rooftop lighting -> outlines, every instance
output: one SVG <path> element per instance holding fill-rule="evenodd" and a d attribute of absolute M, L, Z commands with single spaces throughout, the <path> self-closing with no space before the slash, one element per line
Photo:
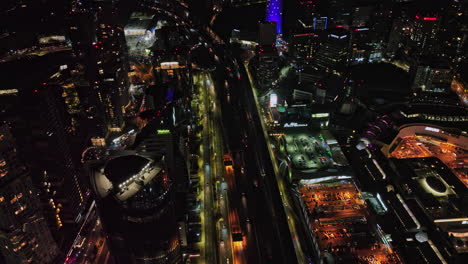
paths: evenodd
<path fill-rule="evenodd" d="M 0 95 L 7 95 L 14 94 L 18 93 L 18 90 L 16 89 L 8 89 L 4 90 L 0 90 Z"/>
<path fill-rule="evenodd" d="M 438 219 L 434 220 L 434 223 L 442 223 L 455 222 L 459 222 L 459 221 L 463 223 L 461 224 L 468 224 L 468 218 L 452 218 L 448 219 Z"/>

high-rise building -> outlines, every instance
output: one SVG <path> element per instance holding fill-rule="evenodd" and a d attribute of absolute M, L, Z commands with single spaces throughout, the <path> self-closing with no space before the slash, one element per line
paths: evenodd
<path fill-rule="evenodd" d="M 347 27 L 351 24 L 352 14 L 352 0 L 330 0 L 329 2 L 328 0 L 327 10 L 328 8 L 327 13 L 330 19 L 330 23 L 334 26 L 343 26 Z"/>
<path fill-rule="evenodd" d="M 395 19 L 392 24 L 388 38 L 388 41 L 387 41 L 385 53 L 387 57 L 392 58 L 397 54 L 397 52 L 402 45 L 402 44 L 404 37 L 404 30 L 401 29 L 405 28 L 405 22 L 399 19 Z"/>
<path fill-rule="evenodd" d="M 276 43 L 276 23 L 274 22 L 267 22 L 263 23 L 259 23 L 259 28 L 258 32 L 259 32 L 258 40 L 258 44 L 261 45 L 271 45 Z"/>
<path fill-rule="evenodd" d="M 360 28 L 354 28 L 351 32 L 349 62 L 352 64 L 379 62 L 382 58 L 384 49 L 383 41 L 380 41 L 373 39 L 373 30 L 367 27 L 362 27 Z"/>
<path fill-rule="evenodd" d="M 0 262 L 12 264 L 35 263 L 52 263 L 58 253 L 58 248 L 49 229 L 42 213 L 42 207 L 38 198 L 38 193 L 32 182 L 29 169 L 17 156 L 17 145 L 8 125 L 3 123 L 0 127 Z M 59 212 L 61 208 L 57 207 L 55 212 Z"/>
<path fill-rule="evenodd" d="M 173 144 L 167 136 L 171 131 L 165 127 L 159 127 L 155 130 L 150 124 L 139 133 L 135 140 L 135 146 L 120 153 L 115 153 L 102 167 L 95 170 L 91 177 L 91 181 L 98 198 L 97 202 L 104 229 L 109 238 L 109 246 L 115 263 L 156 263 L 167 264 L 178 263 L 181 259 L 177 222 L 174 203 L 174 170 L 170 170 L 174 159 L 171 152 Z"/>
<path fill-rule="evenodd" d="M 122 128 L 124 124 L 124 119 L 126 111 L 125 107 L 128 103 L 128 65 L 126 47 L 124 35 L 122 27 L 118 26 L 116 5 L 117 1 L 109 0 L 96 0 L 83 3 L 83 1 L 72 1 L 68 17 L 68 33 L 72 42 L 73 50 L 79 62 L 85 67 L 86 77 L 91 86 L 90 92 L 90 98 L 93 98 L 95 111 L 104 116 L 106 124 L 103 134 L 107 136 L 108 132 L 119 132 Z"/>
<path fill-rule="evenodd" d="M 291 51 L 293 55 L 297 62 L 302 64 L 306 64 L 310 63 L 315 56 L 317 52 L 318 48 L 320 44 L 320 35 L 312 32 L 310 33 L 293 34 L 290 38 L 290 43 Z"/>
<path fill-rule="evenodd" d="M 8 122 L 16 139 L 18 156 L 24 161 L 31 172 L 32 180 L 39 192 L 39 197 L 44 210 L 44 216 L 57 243 L 62 251 L 66 251 L 74 240 L 75 235 L 82 220 L 82 213 L 85 209 L 89 194 L 87 184 L 81 176 L 81 167 L 79 163 L 79 155 L 84 147 L 79 145 L 77 140 L 78 130 L 82 129 L 76 122 L 82 122 L 78 118 L 79 104 L 79 97 L 73 85 L 53 81 L 60 73 L 59 68 L 65 67 L 70 60 L 68 52 L 63 54 L 52 54 L 32 60 L 28 60 L 28 65 L 20 61 L 10 66 L 14 71 L 18 67 L 37 70 L 27 79 L 12 78 L 14 83 L 10 90 L 16 93 L 2 93 L 1 99 L 1 119 Z M 46 61 L 49 66 L 41 68 Z M 10 87 L 10 83 L 6 81 L 5 86 Z"/>
<path fill-rule="evenodd" d="M 440 17 L 434 16 L 430 16 L 416 15 L 413 21 L 412 30 L 410 38 L 416 45 L 420 54 L 433 54 L 439 50 L 438 42 L 439 36 Z"/>
<path fill-rule="evenodd" d="M 312 20 L 312 29 L 315 30 L 326 30 L 328 27 L 328 17 L 314 17 Z"/>
<path fill-rule="evenodd" d="M 370 19 L 373 9 L 373 7 L 368 5 L 364 5 L 366 6 L 357 6 L 353 7 L 352 12 L 352 22 L 351 26 L 356 27 L 363 27 L 368 26 L 368 23 Z"/>
<path fill-rule="evenodd" d="M 448 93 L 451 89 L 451 84 L 454 78 L 454 75 L 448 62 L 448 61 L 437 58 L 431 57 L 425 57 L 420 59 L 419 63 L 415 64 L 410 70 L 414 75 L 414 79 L 412 87 L 414 89 L 419 89 L 426 92 L 443 92 Z"/>
<path fill-rule="evenodd" d="M 257 64 L 256 75 L 260 88 L 267 90 L 274 87 L 274 83 L 277 79 L 279 75 L 279 57 L 277 49 L 274 45 L 264 46 L 259 44 L 256 49 L 257 49 L 257 59 L 255 63 Z"/>
<path fill-rule="evenodd" d="M 318 50 L 317 55 L 314 62 L 318 68 L 328 72 L 340 72 L 347 63 L 348 50 L 349 40 L 350 39 L 349 34 L 346 30 L 338 28 L 330 31 L 323 42 L 320 46 Z"/>
<path fill-rule="evenodd" d="M 97 91 L 100 102 L 104 107 L 107 122 L 111 132 L 120 132 L 124 124 L 125 108 L 129 100 L 128 93 L 128 62 L 127 58 L 124 31 L 122 27 L 118 26 L 116 14 L 116 9 L 114 1 L 96 1 L 96 8 L 100 10 L 96 15 L 96 22 L 97 26 L 96 33 L 96 42 L 92 44 L 96 52 L 97 76 L 97 82 L 95 82 L 95 88 Z"/>

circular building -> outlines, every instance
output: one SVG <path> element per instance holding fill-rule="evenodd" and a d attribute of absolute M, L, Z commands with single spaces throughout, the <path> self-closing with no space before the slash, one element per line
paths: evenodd
<path fill-rule="evenodd" d="M 92 175 L 91 181 L 98 197 L 97 202 L 104 229 L 108 236 L 109 247 L 116 263 L 178 263 L 180 259 L 180 248 L 174 206 L 174 199 L 170 180 L 165 163 L 163 158 L 157 160 L 153 160 L 137 155 L 132 154 L 113 158 L 107 161 L 104 167 Z"/>

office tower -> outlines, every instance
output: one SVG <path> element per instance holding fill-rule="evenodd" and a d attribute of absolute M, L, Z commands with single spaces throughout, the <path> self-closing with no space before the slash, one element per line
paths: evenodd
<path fill-rule="evenodd" d="M 259 23 L 258 37 L 258 41 L 259 45 L 274 45 L 276 42 L 276 23 L 274 22 L 266 22 L 264 23 Z"/>
<path fill-rule="evenodd" d="M 264 20 L 274 22 L 276 23 L 276 32 L 277 34 L 281 34 L 283 33 L 282 26 L 282 14 L 283 4 L 282 0 L 270 0 L 267 2 L 266 15 L 266 19 Z"/>
<path fill-rule="evenodd" d="M 27 263 L 51 263 L 58 254 L 58 249 L 42 213 L 42 207 L 39 201 L 37 191 L 33 184 L 29 169 L 24 163 L 20 161 L 17 155 L 17 146 L 8 124 L 3 123 L 0 127 L 0 262 L 12 264 Z M 61 208 L 56 208 L 56 212 L 60 212 Z"/>
<path fill-rule="evenodd" d="M 318 50 L 317 55 L 314 62 L 318 68 L 327 72 L 340 72 L 347 63 L 348 50 L 349 40 L 349 34 L 346 30 L 342 29 L 333 29 L 335 30 L 330 30 L 324 41 L 320 46 Z"/>
<path fill-rule="evenodd" d="M 95 88 L 104 108 L 110 132 L 120 132 L 124 124 L 125 108 L 129 100 L 128 89 L 128 63 L 126 53 L 126 47 L 123 29 L 117 23 L 116 12 L 116 8 L 113 1 L 96 1 L 96 8 L 100 10 L 97 14 L 97 18 L 96 43 L 92 44 L 96 51 L 97 69 L 98 73 L 97 84 Z"/>
<path fill-rule="evenodd" d="M 96 91 L 90 83 L 87 77 L 84 66 L 76 60 L 72 60 L 66 64 L 61 65 L 59 69 L 46 81 L 47 85 L 52 85 L 60 87 L 63 92 L 62 96 L 65 104 L 66 110 L 71 120 L 71 126 L 72 132 L 78 137 L 72 137 L 73 144 L 77 147 L 79 152 L 90 143 L 91 138 L 104 138 L 107 132 L 107 128 L 104 115 L 98 99 Z"/>
<path fill-rule="evenodd" d="M 369 62 L 370 48 L 371 50 L 370 43 L 370 39 L 369 28 L 355 28 L 351 33 L 351 38 L 350 60 L 350 64 L 354 64 L 365 63 Z"/>
<path fill-rule="evenodd" d="M 128 82 L 127 78 L 128 66 L 125 50 L 125 43 L 123 29 L 117 25 L 116 18 L 115 1 L 89 1 L 84 3 L 81 1 L 73 1 L 68 16 L 68 33 L 71 40 L 74 53 L 79 63 L 84 66 L 85 76 L 90 85 L 88 96 L 90 102 L 96 115 L 105 118 L 105 126 L 100 129 L 101 131 L 97 138 L 103 138 L 107 136 L 109 132 L 116 132 L 120 131 L 124 123 L 124 115 L 125 111 L 124 107 L 128 102 Z"/>
<path fill-rule="evenodd" d="M 414 79 L 412 89 L 419 90 L 417 89 L 427 92 L 443 92 L 448 93 L 451 89 L 451 84 L 454 78 L 454 75 L 449 64 L 447 60 L 435 57 L 424 57 L 419 59 L 419 62 L 414 64 L 414 65 L 410 70 L 413 75 L 414 73 Z"/>
<path fill-rule="evenodd" d="M 274 83 L 277 79 L 279 75 L 279 57 L 278 52 L 275 46 L 273 45 L 266 46 L 262 45 L 258 45 L 256 49 L 256 53 L 257 55 L 255 63 L 257 66 L 256 70 L 256 74 L 257 80 L 261 89 L 265 89 L 266 90 L 270 89 L 274 87 Z"/>
<path fill-rule="evenodd" d="M 66 92 L 61 84 L 52 81 L 61 67 L 70 61 L 69 52 L 52 54 L 30 60 L 25 64 L 22 60 L 10 64 L 10 70 L 21 72 L 25 70 L 32 72 L 30 78 L 24 79 L 11 76 L 10 82 L 5 82 L 5 86 L 17 91 L 13 94 L 4 94 L 0 97 L 2 110 L 0 119 L 9 122 L 16 139 L 18 155 L 30 169 L 33 182 L 40 192 L 39 197 L 44 209 L 44 216 L 60 249 L 64 251 L 68 250 L 75 237 L 78 227 L 82 220 L 82 213 L 85 209 L 88 196 L 87 186 L 81 175 L 81 168 L 79 164 L 79 155 L 82 150 L 75 142 L 77 125 L 73 123 L 77 109 L 75 89 L 70 86 Z M 47 61 L 47 67 L 43 66 Z"/>
<path fill-rule="evenodd" d="M 171 151 L 173 142 L 168 142 L 167 135 L 171 133 L 169 129 L 156 124 L 157 130 L 150 123 L 149 127 L 145 127 L 137 136 L 133 147 L 114 154 L 101 168 L 96 170 L 91 176 L 91 181 L 98 198 L 97 202 L 104 229 L 108 236 L 109 246 L 115 263 L 157 263 L 166 264 L 179 263 L 181 256 L 174 202 L 174 173 L 170 168 L 170 164 L 174 162 Z M 153 121 L 153 125 L 159 122 Z"/>
<path fill-rule="evenodd" d="M 86 113 L 87 119 L 93 119 L 96 124 L 87 126 L 88 128 L 92 128 L 95 138 L 103 139 L 108 133 L 108 119 L 105 114 L 105 108 L 102 102 L 102 96 L 99 98 L 100 86 L 98 75 L 98 51 L 95 46 L 96 42 L 96 32 L 97 28 L 96 11 L 91 1 L 83 1 L 75 0 L 71 2 L 67 18 L 68 35 L 72 44 L 72 49 L 76 59 L 76 66 L 72 67 L 69 71 L 74 79 L 79 75 L 80 80 L 79 95 L 81 102 L 81 106 Z"/>
<path fill-rule="evenodd" d="M 312 20 L 312 29 L 315 30 L 326 30 L 328 27 L 328 17 L 314 17 Z"/>
<path fill-rule="evenodd" d="M 411 40 L 415 43 L 418 48 L 418 53 L 423 54 L 433 54 L 438 52 L 439 48 L 438 44 L 439 34 L 440 18 L 436 16 L 426 16 L 419 14 L 414 17 L 413 21 L 412 30 L 410 37 Z"/>
<path fill-rule="evenodd" d="M 351 26 L 354 27 L 363 27 L 367 26 L 371 16 L 374 9 L 372 6 L 365 5 L 363 6 L 356 6 L 352 8 L 352 22 Z"/>
<path fill-rule="evenodd" d="M 310 63 L 315 56 L 317 52 L 318 48 L 320 44 L 320 35 L 315 33 L 304 33 L 294 34 L 290 37 L 290 41 L 291 51 L 293 55 L 297 62 L 302 64 L 306 64 Z"/>
<path fill-rule="evenodd" d="M 403 40 L 404 36 L 402 28 L 404 28 L 404 22 L 398 19 L 395 19 L 392 24 L 385 50 L 386 57 L 392 58 L 396 55 L 398 50 L 400 47 Z"/>
<path fill-rule="evenodd" d="M 326 14 L 327 13 L 330 19 L 330 23 L 334 26 L 340 26 L 347 27 L 352 24 L 351 23 L 352 15 L 351 17 L 352 11 L 352 1 L 350 0 L 330 0 L 329 2 L 328 0 L 327 10 Z"/>
<path fill-rule="evenodd" d="M 351 31 L 350 48 L 349 63 L 353 64 L 378 62 L 382 60 L 384 48 L 383 41 L 372 37 L 376 35 L 375 34 L 374 30 L 367 27 L 363 27 L 359 28 L 355 28 Z"/>

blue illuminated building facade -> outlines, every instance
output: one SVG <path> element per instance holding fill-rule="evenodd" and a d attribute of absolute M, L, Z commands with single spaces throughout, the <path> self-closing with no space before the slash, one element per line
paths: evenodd
<path fill-rule="evenodd" d="M 269 0 L 267 4 L 266 19 L 266 21 L 271 21 L 276 22 L 276 33 L 278 34 L 282 34 L 282 4 L 283 6 L 282 0 Z"/>

